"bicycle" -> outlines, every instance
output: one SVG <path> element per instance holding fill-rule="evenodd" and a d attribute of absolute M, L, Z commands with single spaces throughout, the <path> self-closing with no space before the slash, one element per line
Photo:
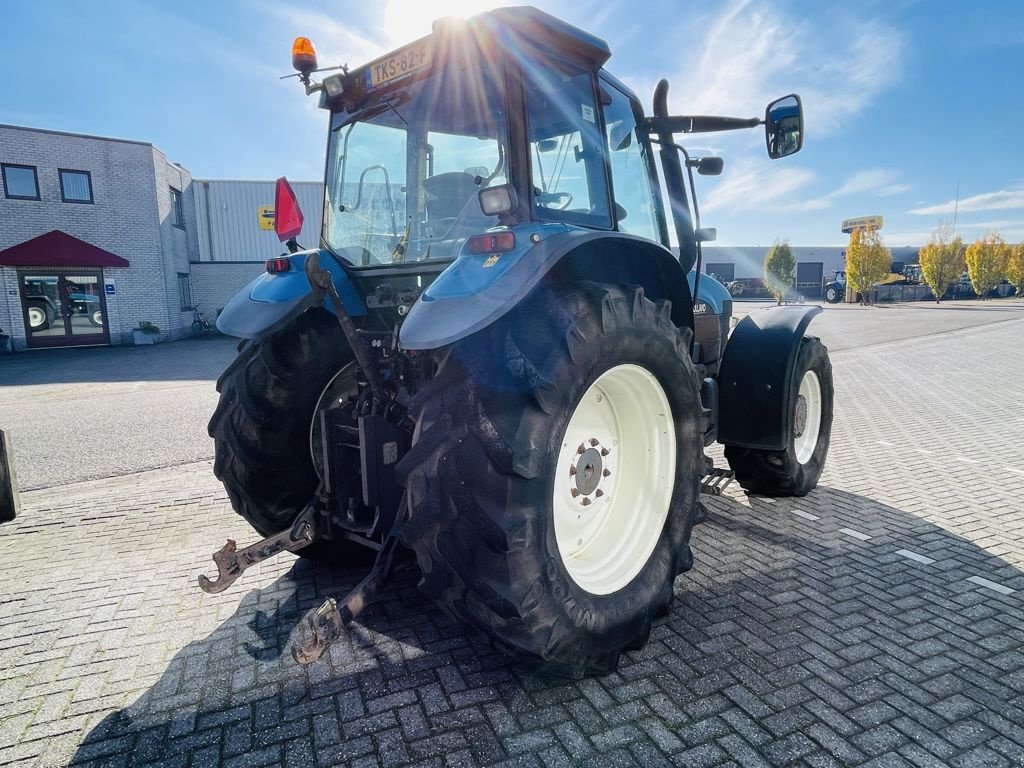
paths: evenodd
<path fill-rule="evenodd" d="M 192 329 L 193 335 L 200 336 L 206 336 L 212 334 L 214 329 L 212 325 L 200 311 L 196 306 L 193 310 L 193 316 Z"/>

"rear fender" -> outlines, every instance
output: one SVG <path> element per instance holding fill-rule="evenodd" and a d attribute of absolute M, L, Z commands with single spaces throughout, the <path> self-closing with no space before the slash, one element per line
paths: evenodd
<path fill-rule="evenodd" d="M 737 325 L 727 343 L 719 375 L 720 411 L 718 441 L 724 444 L 766 450 L 784 450 L 792 430 L 793 407 L 792 390 L 795 362 L 805 330 L 814 316 L 822 311 L 820 307 L 789 305 L 753 311 Z"/>
<path fill-rule="evenodd" d="M 216 322 L 218 330 L 230 336 L 252 339 L 261 339 L 282 329 L 303 312 L 320 303 L 312 290 L 305 273 L 306 256 L 316 251 L 304 251 L 288 257 L 292 265 L 291 269 L 285 272 L 261 274 L 235 295 L 224 308 Z M 328 251 L 320 251 L 319 265 L 331 273 L 336 289 L 347 312 L 353 316 L 366 315 L 366 310 L 362 297 L 339 262 Z M 325 308 L 333 312 L 329 302 Z"/>
<path fill-rule="evenodd" d="M 572 282 L 588 281 L 642 286 L 651 300 L 671 300 L 673 322 L 680 327 L 693 327 L 692 303 L 684 271 L 670 251 L 647 239 L 616 232 L 573 229 L 560 224 L 531 223 L 514 228 L 517 248 L 510 252 L 492 255 L 469 255 L 465 251 L 424 292 L 402 325 L 399 339 L 406 350 L 426 350 L 446 346 L 487 327 L 521 303 L 526 296 L 543 281 Z"/>

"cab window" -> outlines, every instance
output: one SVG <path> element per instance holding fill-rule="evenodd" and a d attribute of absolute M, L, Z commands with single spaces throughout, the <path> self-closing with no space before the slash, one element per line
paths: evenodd
<path fill-rule="evenodd" d="M 596 104 L 593 74 L 575 65 L 548 59 L 544 63 L 530 62 L 524 68 L 534 211 L 537 218 L 603 228 L 612 227 L 602 145 L 604 140 L 599 123 L 599 111 Z"/>
<path fill-rule="evenodd" d="M 654 191 L 649 173 L 650 163 L 646 148 L 637 129 L 638 122 L 633 103 L 628 96 L 609 84 L 601 82 L 602 92 L 605 103 L 605 122 L 617 226 L 620 231 L 658 241 L 659 237 L 654 202 Z"/>

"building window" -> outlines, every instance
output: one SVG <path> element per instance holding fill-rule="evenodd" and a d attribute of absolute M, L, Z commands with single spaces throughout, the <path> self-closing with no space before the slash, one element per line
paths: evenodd
<path fill-rule="evenodd" d="M 178 273 L 177 275 L 181 306 L 181 311 L 190 311 L 195 308 L 193 307 L 190 282 L 190 277 L 189 273 Z"/>
<path fill-rule="evenodd" d="M 10 199 L 35 200 L 40 200 L 36 168 L 32 166 L 12 164 L 1 164 L 3 181 L 6 197 Z"/>
<path fill-rule="evenodd" d="M 59 169 L 62 198 L 63 202 L 82 203 L 94 203 L 90 172 L 82 171 Z"/>
<path fill-rule="evenodd" d="M 177 227 L 184 229 L 185 223 L 181 192 L 173 188 L 170 188 L 171 205 L 172 209 L 171 213 L 172 223 Z"/>

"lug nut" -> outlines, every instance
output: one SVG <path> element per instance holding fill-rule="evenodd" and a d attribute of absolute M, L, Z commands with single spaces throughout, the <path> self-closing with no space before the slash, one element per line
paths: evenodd
<path fill-rule="evenodd" d="M 596 438 L 591 438 L 590 441 L 591 446 L 596 446 L 599 444 L 599 440 Z"/>
<path fill-rule="evenodd" d="M 595 492 L 595 496 L 599 498 L 603 496 L 605 494 L 604 493 L 601 489 L 597 489 Z"/>
<path fill-rule="evenodd" d="M 591 504 L 592 503 L 590 499 L 586 497 L 584 497 L 581 501 L 582 506 L 587 506 Z"/>
<path fill-rule="evenodd" d="M 586 450 L 585 444 L 581 444 L 577 449 L 577 453 L 580 455 L 584 454 Z"/>
<path fill-rule="evenodd" d="M 608 477 L 612 474 L 611 473 L 609 469 L 605 468 L 602 472 L 603 477 Z"/>
<path fill-rule="evenodd" d="M 571 490 L 571 494 L 573 498 L 579 497 L 580 493 L 580 492 L 578 488 L 572 488 Z"/>
<path fill-rule="evenodd" d="M 571 465 L 573 466 L 570 466 L 569 471 L 570 476 L 573 476 L 577 474 L 577 470 L 575 465 Z"/>
<path fill-rule="evenodd" d="M 605 456 L 609 455 L 610 451 L 606 448 L 602 448 L 601 451 L 601 456 Z"/>

